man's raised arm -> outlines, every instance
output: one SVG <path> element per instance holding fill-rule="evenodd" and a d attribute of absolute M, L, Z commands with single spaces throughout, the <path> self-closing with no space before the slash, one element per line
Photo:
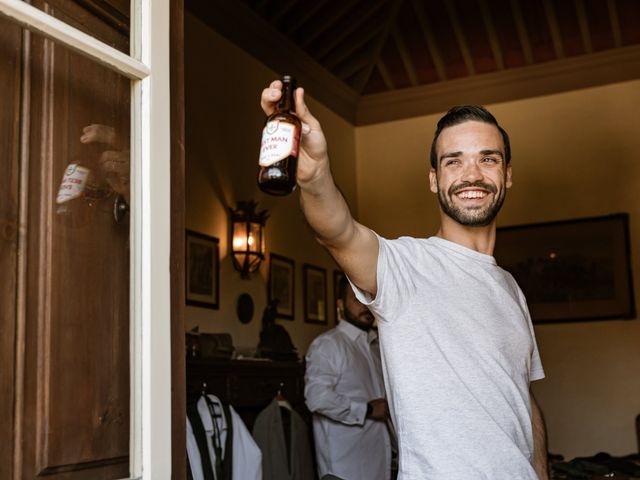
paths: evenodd
<path fill-rule="evenodd" d="M 372 231 L 354 220 L 343 196 L 335 184 L 330 168 L 326 141 L 319 122 L 311 114 L 304 100 L 304 92 L 302 88 L 298 88 L 295 93 L 296 113 L 302 122 L 302 130 L 300 150 L 298 158 L 297 181 L 300 191 L 301 208 L 309 224 L 314 231 L 318 240 L 329 252 L 353 282 L 361 289 L 373 295 L 377 292 L 376 274 L 378 253 L 378 239 Z M 267 115 L 272 114 L 281 95 L 282 83 L 277 80 L 262 92 L 261 105 Z"/>

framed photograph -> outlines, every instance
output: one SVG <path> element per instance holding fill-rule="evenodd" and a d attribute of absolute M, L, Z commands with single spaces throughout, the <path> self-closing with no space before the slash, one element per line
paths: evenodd
<path fill-rule="evenodd" d="M 303 283 L 304 305 L 304 320 L 309 323 L 328 324 L 327 315 L 327 292 L 326 269 L 307 264 L 303 264 Z"/>
<path fill-rule="evenodd" d="M 334 323 L 337 325 L 339 319 L 338 312 L 336 305 L 336 303 L 339 298 L 339 287 L 341 280 L 346 275 L 340 270 L 333 270 L 333 303 L 331 304 L 331 308 L 333 311 Z"/>
<path fill-rule="evenodd" d="M 186 304 L 213 309 L 219 309 L 219 239 L 197 232 L 186 230 Z"/>
<path fill-rule="evenodd" d="M 295 304 L 294 280 L 295 278 L 294 271 L 294 261 L 286 257 L 275 254 L 270 254 L 268 282 L 268 298 L 269 302 L 274 299 L 278 299 L 277 312 L 279 318 L 294 320 Z"/>
<path fill-rule="evenodd" d="M 512 274 L 525 294 L 533 322 L 542 323 L 635 318 L 635 304 L 630 257 L 629 214 L 616 214 L 608 216 L 498 228 L 494 255 L 498 264 Z"/>

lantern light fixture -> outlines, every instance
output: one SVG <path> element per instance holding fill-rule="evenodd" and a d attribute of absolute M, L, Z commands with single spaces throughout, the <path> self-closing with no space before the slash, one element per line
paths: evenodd
<path fill-rule="evenodd" d="M 249 201 L 238 201 L 235 209 L 230 209 L 231 221 L 231 249 L 234 266 L 240 273 L 242 278 L 249 278 L 249 274 L 257 271 L 262 261 L 265 257 L 265 227 L 266 221 L 269 216 L 266 210 L 260 212 L 256 212 L 257 202 L 251 200 Z"/>

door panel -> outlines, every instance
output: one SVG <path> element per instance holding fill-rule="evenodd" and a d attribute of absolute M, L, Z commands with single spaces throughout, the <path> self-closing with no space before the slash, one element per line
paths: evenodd
<path fill-rule="evenodd" d="M 1 368 L 0 427 L 3 441 L 0 460 L 0 478 L 103 479 L 123 478 L 129 475 L 130 396 L 129 291 L 129 216 L 124 207 L 117 222 L 114 216 L 115 205 L 128 206 L 130 169 L 130 81 L 42 37 L 30 34 L 26 51 L 20 52 L 20 30 L 0 26 L 0 57 L 0 83 L 4 102 L 0 113 L 0 151 L 4 171 L 17 173 L 0 177 L 1 218 L 16 218 L 19 177 L 25 178 L 26 191 L 20 193 L 29 200 L 20 206 L 26 214 L 26 277 L 22 286 L 27 295 L 23 311 L 16 312 L 16 240 L 0 254 L 3 278 L 0 294 L 3 300 Z M 96 17 L 88 14 L 75 19 L 90 31 L 110 32 L 111 44 L 126 51 L 129 38 Z M 38 7 L 68 22 L 70 12 L 77 16 L 77 6 L 67 1 L 63 10 L 49 3 L 35 2 Z M 18 99 L 21 61 L 27 69 L 21 112 Z M 18 146 L 23 145 L 24 168 L 17 170 Z M 4 98 L 13 98 L 16 108 L 5 108 Z M 14 471 L 6 470 L 12 456 L 16 456 Z M 16 417 L 4 418 L 15 406 Z M 15 444 L 12 451 L 5 452 L 5 445 Z M 26 332 L 23 338 L 14 334 L 17 330 Z M 20 120 L 23 126 L 19 136 L 16 132 Z M 25 368 L 16 370 L 14 364 Z"/>
<path fill-rule="evenodd" d="M 129 81 L 49 41 L 38 38 L 33 40 L 32 105 L 31 119 L 43 119 L 32 124 L 30 177 L 31 229 L 29 258 L 37 260 L 30 264 L 28 290 L 38 295 L 28 307 L 27 330 L 38 333 L 31 339 L 28 399 L 31 403 L 24 413 L 33 429 L 25 429 L 35 446 L 35 474 L 39 476 L 85 469 L 75 475 L 67 474 L 65 478 L 115 478 L 97 475 L 100 466 L 119 464 L 123 468 L 107 467 L 106 471 L 118 470 L 117 476 L 128 475 L 129 425 L 129 230 L 127 217 L 120 223 L 115 222 L 113 213 L 116 194 L 103 171 L 102 161 L 122 162 L 128 169 L 129 95 Z M 82 165 L 98 178 L 88 181 L 83 196 L 58 204 L 56 200 L 68 165 Z M 83 129 L 90 126 L 95 129 L 95 143 L 81 143 Z M 25 474 L 31 466 L 31 459 L 25 457 Z M 87 196 L 89 183 L 95 183 L 91 197 Z M 127 188 L 119 192 L 128 198 Z"/>
<path fill-rule="evenodd" d="M 0 111 L 0 192 L 0 478 L 11 478 L 13 459 L 14 416 L 13 412 L 15 373 L 16 293 L 18 229 L 19 131 L 21 29 L 0 18 L 0 89 L 2 101 Z"/>

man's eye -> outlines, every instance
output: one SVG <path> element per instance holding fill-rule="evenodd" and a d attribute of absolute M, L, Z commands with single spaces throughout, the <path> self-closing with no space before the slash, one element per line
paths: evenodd
<path fill-rule="evenodd" d="M 495 158 L 491 157 L 486 157 L 481 160 L 485 163 L 497 163 L 497 160 Z"/>
<path fill-rule="evenodd" d="M 446 167 L 447 166 L 448 166 L 460 163 L 459 162 L 459 160 L 455 159 L 450 159 L 445 162 Z"/>

